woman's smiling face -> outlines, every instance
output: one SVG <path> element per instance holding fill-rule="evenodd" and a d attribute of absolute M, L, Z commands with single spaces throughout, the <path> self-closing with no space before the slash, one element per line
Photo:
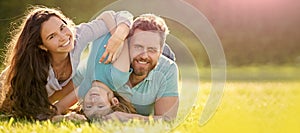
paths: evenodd
<path fill-rule="evenodd" d="M 50 52 L 51 54 L 56 53 L 67 53 L 71 51 L 74 47 L 74 39 L 73 34 L 71 30 L 65 22 L 61 19 L 55 16 L 52 16 L 46 21 L 42 23 L 41 30 L 41 36 L 43 44 L 40 45 L 40 49 L 41 48 Z"/>

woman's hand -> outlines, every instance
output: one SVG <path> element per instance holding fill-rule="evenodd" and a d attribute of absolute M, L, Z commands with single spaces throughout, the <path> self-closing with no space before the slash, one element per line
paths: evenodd
<path fill-rule="evenodd" d="M 59 122 L 64 120 L 79 121 L 87 121 L 86 117 L 84 115 L 78 114 L 74 112 L 71 112 L 71 113 L 64 115 L 57 115 L 53 117 L 52 117 L 51 121 L 54 122 Z"/>
<path fill-rule="evenodd" d="M 112 62 L 114 62 L 116 58 L 118 58 L 119 55 L 121 50 L 122 50 L 122 45 L 129 32 L 130 28 L 130 26 L 133 20 L 133 15 L 126 11 L 121 11 L 117 13 L 116 13 L 113 11 L 106 11 L 97 17 L 97 19 L 102 19 L 105 23 L 107 27 L 112 35 L 110 39 L 108 41 L 107 45 L 105 45 L 106 50 L 105 51 L 99 61 L 100 63 L 102 62 L 107 58 L 105 62 L 104 63 L 106 64 Z"/>
<path fill-rule="evenodd" d="M 103 120 L 107 120 L 111 119 L 114 120 L 118 120 L 122 122 L 125 122 L 131 119 L 133 119 L 133 115 L 132 117 L 133 114 L 126 113 L 117 111 L 115 112 L 114 112 L 110 114 L 103 116 L 102 117 Z"/>
<path fill-rule="evenodd" d="M 107 57 L 106 61 L 104 63 L 106 64 L 112 62 L 114 62 L 116 58 L 118 58 L 119 55 L 121 50 L 122 50 L 122 47 L 121 47 L 124 42 L 124 41 L 128 34 L 130 29 L 129 28 L 126 24 L 122 23 L 118 25 L 117 28 L 108 41 L 107 45 L 105 45 L 106 49 L 99 61 L 101 64 L 105 59 Z"/>
<path fill-rule="evenodd" d="M 152 119 L 153 120 L 159 120 L 170 121 L 174 120 L 174 117 L 172 117 L 166 114 L 150 116 L 145 116 L 138 114 L 133 114 L 127 113 L 116 111 L 107 115 L 103 116 L 102 117 L 103 120 L 118 120 L 122 122 L 125 122 L 131 119 L 136 119 L 144 121 L 148 121 Z"/>

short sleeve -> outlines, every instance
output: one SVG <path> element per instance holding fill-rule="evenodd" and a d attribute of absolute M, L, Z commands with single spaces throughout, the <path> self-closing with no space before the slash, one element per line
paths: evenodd
<path fill-rule="evenodd" d="M 117 11 L 115 17 L 117 25 L 121 24 L 119 23 L 124 23 L 130 27 L 131 27 L 131 25 L 133 22 L 133 16 L 130 12 L 126 11 L 119 11 L 118 13 Z"/>
<path fill-rule="evenodd" d="M 95 80 L 97 80 L 104 83 L 105 84 L 111 89 L 114 91 L 116 91 L 127 82 L 130 74 L 132 70 L 131 70 L 128 72 L 123 72 L 112 66 L 114 65 L 110 64 L 96 63 L 95 66 L 95 72 L 94 70 L 95 76 Z"/>
<path fill-rule="evenodd" d="M 178 68 L 176 64 L 174 63 L 170 65 L 168 69 L 165 73 L 165 77 L 161 82 L 161 86 L 159 90 L 157 95 L 157 99 L 163 97 L 172 96 L 176 96 L 180 95 L 178 93 Z"/>
<path fill-rule="evenodd" d="M 132 71 L 132 70 L 131 68 L 129 72 L 123 72 L 119 70 L 112 66 L 111 68 L 111 72 L 112 82 L 114 84 L 114 88 L 115 90 L 113 91 L 117 91 L 117 89 L 121 88 L 125 83 L 126 85 L 126 81 L 127 82 Z"/>

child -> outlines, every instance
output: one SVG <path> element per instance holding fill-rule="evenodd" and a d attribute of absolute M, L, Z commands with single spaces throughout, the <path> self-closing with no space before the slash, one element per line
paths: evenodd
<path fill-rule="evenodd" d="M 114 111 L 119 111 L 129 113 L 137 113 L 131 103 L 115 92 L 118 88 L 126 83 L 130 74 L 131 70 L 130 70 L 128 45 L 126 42 L 122 45 L 120 53 L 112 64 L 108 64 L 98 63 L 99 59 L 105 50 L 106 49 L 102 46 L 106 44 L 111 35 L 107 34 L 94 41 L 90 49 L 90 53 L 87 59 L 81 62 L 75 77 L 74 77 L 73 81 L 76 86 L 79 86 L 78 93 L 79 99 L 81 100 L 83 112 L 87 118 L 92 119 L 98 119 L 102 117 L 100 116 L 106 115 Z"/>

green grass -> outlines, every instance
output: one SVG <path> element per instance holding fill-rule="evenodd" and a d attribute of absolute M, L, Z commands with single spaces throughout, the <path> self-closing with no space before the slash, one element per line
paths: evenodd
<path fill-rule="evenodd" d="M 253 132 L 281 133 L 285 132 L 294 133 L 300 131 L 300 117 L 298 113 L 300 112 L 300 82 L 294 81 L 286 81 L 282 82 L 227 82 L 221 104 L 213 117 L 209 120 L 207 124 L 201 127 L 200 126 L 196 126 L 198 121 L 192 118 L 199 118 L 200 114 L 195 110 L 202 110 L 204 106 L 205 96 L 208 93 L 206 89 L 200 91 L 201 95 L 196 108 L 194 109 L 196 112 L 191 113 L 188 118 L 177 130 L 192 132 L 196 130 L 205 133 L 210 132 L 214 133 L 219 132 L 224 132 L 235 133 L 244 132 L 255 133 Z M 208 83 L 204 85 L 210 85 Z"/>
<path fill-rule="evenodd" d="M 68 121 L 57 123 L 53 123 L 49 121 L 43 121 L 31 122 L 24 120 L 20 120 L 0 118 L 0 132 L 18 132 L 27 133 L 36 132 L 40 133 L 57 132 L 81 132 L 85 133 L 96 132 L 160 132 L 164 133 L 168 131 L 175 132 L 181 132 L 226 133 L 234 133 L 247 132 L 252 133 L 256 132 L 271 133 L 296 133 L 300 131 L 300 76 L 300 71 L 297 67 L 287 66 L 267 66 L 255 67 L 251 66 L 245 67 L 231 67 L 227 69 L 227 79 L 221 103 L 211 119 L 203 126 L 199 126 L 199 120 L 202 111 L 205 106 L 206 101 L 210 93 L 211 85 L 209 78 L 210 68 L 199 68 L 201 82 L 194 80 L 195 70 L 180 66 L 181 72 L 185 72 L 183 82 L 180 82 L 180 102 L 178 118 L 175 122 L 171 123 L 160 121 L 141 122 L 137 120 L 133 120 L 125 123 L 121 123 L 116 121 L 111 121 L 100 123 L 74 122 Z M 201 89 L 198 91 L 199 86 Z"/>
<path fill-rule="evenodd" d="M 212 118 L 205 125 L 201 126 L 199 124 L 199 119 L 210 91 L 211 82 L 201 82 L 201 89 L 198 93 L 198 97 L 196 102 L 192 107 L 192 111 L 185 117 L 186 112 L 185 108 L 185 104 L 180 104 L 179 120 L 173 123 L 168 123 L 160 121 L 156 122 L 152 121 L 145 123 L 140 121 L 134 120 L 126 123 L 122 123 L 114 121 L 110 121 L 102 123 L 90 123 L 85 122 L 81 123 L 68 121 L 57 123 L 52 123 L 48 121 L 40 122 L 36 122 L 20 121 L 12 119 L 9 120 L 5 119 L 0 121 L 0 132 L 50 132 L 84 132 L 82 133 L 97 132 L 165 132 L 169 130 L 172 132 L 201 132 L 208 133 L 225 132 L 234 133 L 247 132 L 251 133 L 256 132 L 261 132 L 280 133 L 284 132 L 293 133 L 300 131 L 299 123 L 300 125 L 300 82 L 294 81 L 287 81 L 281 82 L 275 81 L 277 82 L 227 82 L 222 101 L 219 107 Z M 181 103 L 190 103 L 195 98 L 191 97 L 181 98 Z"/>

